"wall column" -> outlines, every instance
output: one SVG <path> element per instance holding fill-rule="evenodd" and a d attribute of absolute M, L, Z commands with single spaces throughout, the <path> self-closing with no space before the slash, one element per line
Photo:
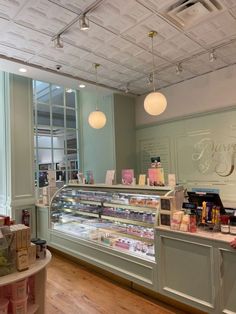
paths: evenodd
<path fill-rule="evenodd" d="M 34 170 L 33 134 L 33 113 L 32 115 L 33 108 L 32 103 L 33 99 L 32 94 L 32 80 L 24 77 L 8 73 L 4 73 L 5 97 L 4 106 L 6 127 L 5 131 L 6 163 L 5 161 L 6 177 L 6 204 L 5 213 L 20 222 L 21 210 L 25 209 L 34 210 L 35 199 L 34 182 Z"/>

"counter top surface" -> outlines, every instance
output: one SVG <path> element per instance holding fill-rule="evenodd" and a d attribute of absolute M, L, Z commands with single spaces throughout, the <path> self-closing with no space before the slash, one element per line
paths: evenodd
<path fill-rule="evenodd" d="M 170 186 L 159 186 L 139 185 L 128 185 L 120 184 L 108 185 L 103 183 L 89 184 L 71 184 L 70 182 L 70 184 L 63 186 L 66 187 L 78 187 L 83 188 L 81 187 L 90 188 L 104 188 L 117 189 L 115 188 L 121 189 L 125 189 L 129 190 L 133 189 L 142 190 L 164 191 L 178 191 L 183 190 L 183 186 L 182 185 Z"/>
<path fill-rule="evenodd" d="M 185 232 L 177 230 L 171 230 L 170 227 L 166 226 L 159 226 L 155 228 L 157 229 L 155 230 L 164 231 L 168 231 L 172 233 L 180 234 L 188 236 L 192 236 L 195 237 L 208 239 L 210 240 L 223 242 L 228 243 L 230 242 L 236 238 L 236 235 L 228 234 L 224 234 L 220 232 L 209 231 L 199 230 L 198 228 L 197 232 L 192 233 L 190 232 Z"/>

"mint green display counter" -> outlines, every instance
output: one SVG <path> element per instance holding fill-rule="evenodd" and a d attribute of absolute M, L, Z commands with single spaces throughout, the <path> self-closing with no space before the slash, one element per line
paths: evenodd
<path fill-rule="evenodd" d="M 167 227 L 156 227 L 156 234 L 157 269 L 158 277 L 158 292 L 166 296 L 208 313 L 221 314 L 219 313 L 231 314 L 236 313 L 236 251 L 230 247 L 229 242 L 233 240 L 235 236 L 218 233 L 208 232 L 187 233 L 176 231 L 172 231 Z"/>

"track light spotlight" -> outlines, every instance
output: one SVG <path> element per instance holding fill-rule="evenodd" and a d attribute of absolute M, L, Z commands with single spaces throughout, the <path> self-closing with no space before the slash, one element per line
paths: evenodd
<path fill-rule="evenodd" d="M 216 59 L 215 51 L 213 49 L 209 54 L 209 60 L 210 62 L 214 62 Z"/>
<path fill-rule="evenodd" d="M 89 28 L 89 21 L 86 16 L 87 15 L 82 15 L 79 20 L 80 28 L 80 30 L 88 30 Z"/>
<path fill-rule="evenodd" d="M 63 46 L 63 41 L 60 35 L 57 35 L 55 39 L 53 41 L 55 49 L 56 48 L 63 48 L 64 44 Z"/>
<path fill-rule="evenodd" d="M 182 64 L 180 63 L 176 65 L 176 74 L 178 75 L 183 71 Z"/>
<path fill-rule="evenodd" d="M 153 81 L 153 75 L 154 74 L 150 73 L 147 79 L 147 85 L 151 85 Z"/>
<path fill-rule="evenodd" d="M 130 92 L 129 85 L 129 83 L 126 84 L 125 92 L 126 94 Z"/>

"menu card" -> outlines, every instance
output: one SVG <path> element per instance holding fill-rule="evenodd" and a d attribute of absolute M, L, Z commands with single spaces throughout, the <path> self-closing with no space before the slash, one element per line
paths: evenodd
<path fill-rule="evenodd" d="M 105 183 L 105 184 L 110 185 L 114 184 L 115 176 L 115 170 L 107 170 L 106 174 Z"/>
<path fill-rule="evenodd" d="M 146 182 L 146 175 L 145 174 L 141 174 L 140 173 L 139 178 L 138 184 L 142 186 L 144 186 Z"/>
<path fill-rule="evenodd" d="M 149 168 L 148 171 L 149 185 L 153 186 L 160 186 L 164 185 L 164 171 L 162 167 L 158 168 Z"/>
<path fill-rule="evenodd" d="M 129 185 L 131 185 L 133 183 L 134 177 L 134 170 L 132 169 L 123 169 L 122 172 L 122 184 Z"/>

